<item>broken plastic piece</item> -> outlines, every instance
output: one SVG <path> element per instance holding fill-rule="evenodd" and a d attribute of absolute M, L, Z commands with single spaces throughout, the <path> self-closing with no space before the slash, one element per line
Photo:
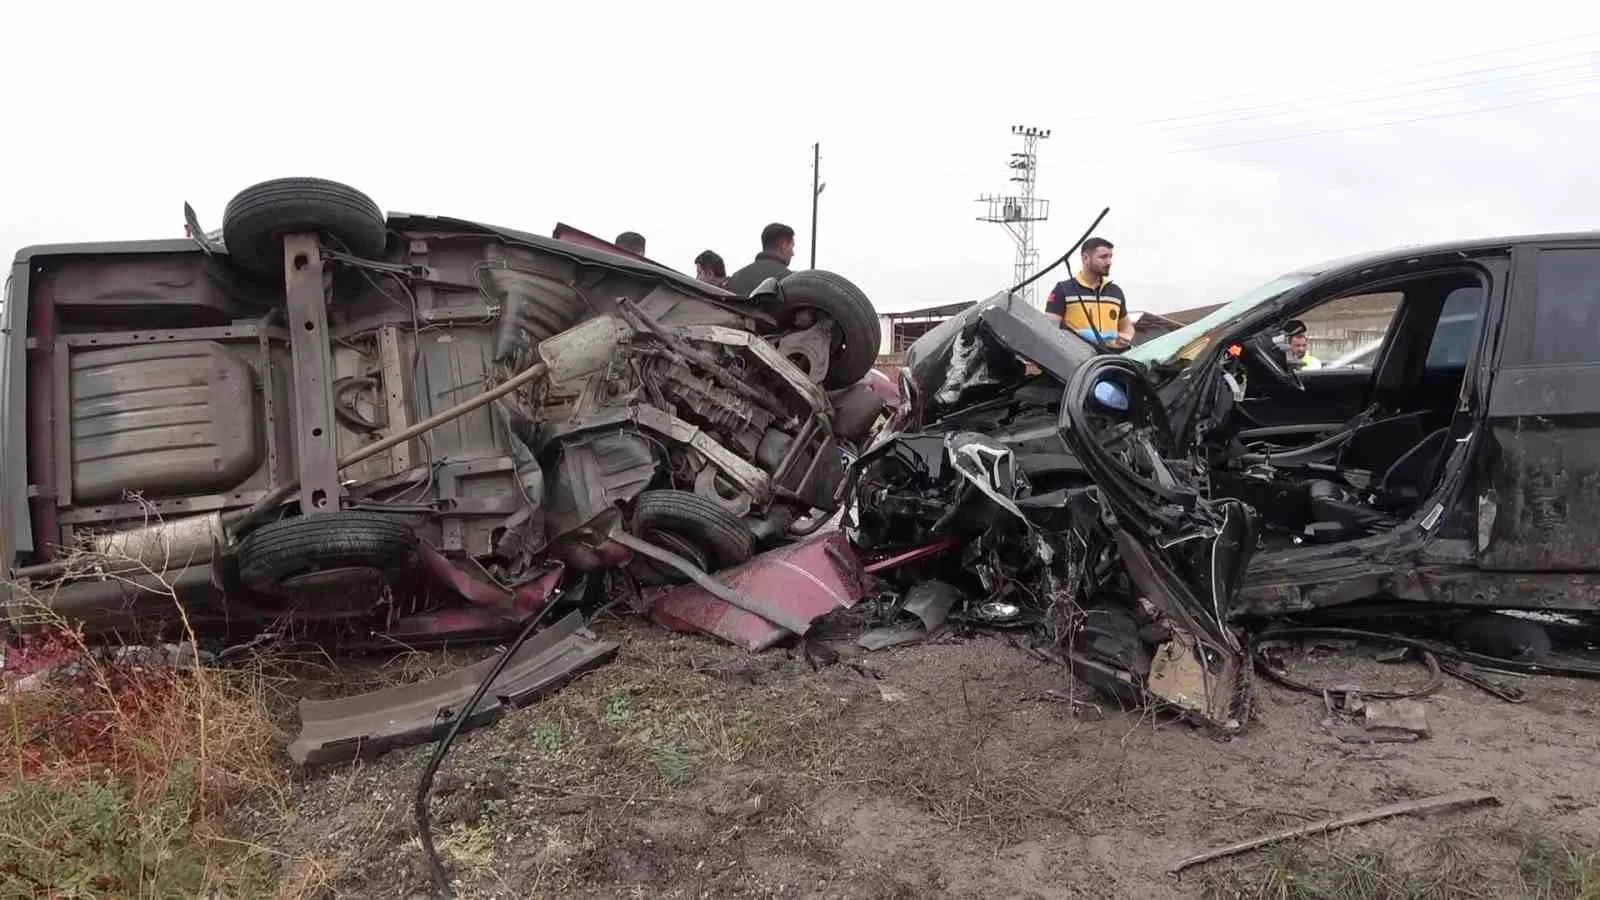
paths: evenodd
<path fill-rule="evenodd" d="M 927 637 L 928 631 L 919 623 L 908 622 L 897 625 L 873 629 L 862 634 L 857 640 L 857 644 L 868 651 L 875 651 L 919 642 Z"/>
<path fill-rule="evenodd" d="M 990 600 L 979 604 L 972 612 L 972 617 L 987 624 L 1007 624 L 1015 621 L 1021 617 L 1023 611 L 1019 605 L 1007 601 L 997 600 Z"/>
<path fill-rule="evenodd" d="M 961 598 L 961 590 L 946 582 L 934 580 L 918 583 L 907 592 L 902 607 L 904 611 L 918 617 L 926 629 L 931 632 L 944 623 L 950 611 Z"/>
<path fill-rule="evenodd" d="M 580 673 L 608 661 L 620 645 L 596 639 L 583 628 L 583 615 L 576 611 L 524 643 L 477 707 L 465 713 L 461 709 L 498 660 L 492 658 L 428 681 L 389 688 L 335 700 L 300 700 L 301 732 L 288 749 L 291 757 L 297 764 L 310 765 L 378 755 L 393 748 L 436 740 L 447 732 L 455 716 L 469 715 L 466 727 L 477 727 L 497 720 L 507 709 L 521 706 L 557 688 Z"/>
<path fill-rule="evenodd" d="M 1414 700 L 1396 700 L 1392 701 L 1376 701 L 1365 704 L 1362 709 L 1362 725 L 1368 731 L 1381 730 L 1398 731 L 1423 736 L 1428 734 L 1426 710 L 1421 703 Z"/>
<path fill-rule="evenodd" d="M 1095 384 L 1093 388 L 1093 396 L 1095 400 L 1107 408 L 1119 412 L 1126 412 L 1130 405 L 1130 400 L 1126 391 L 1109 379 L 1103 379 Z"/>

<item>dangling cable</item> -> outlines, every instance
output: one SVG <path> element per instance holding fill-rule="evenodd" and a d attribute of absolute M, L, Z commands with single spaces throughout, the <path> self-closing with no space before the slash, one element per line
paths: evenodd
<path fill-rule="evenodd" d="M 1109 213 L 1109 207 L 1105 207 L 1081 236 L 1062 256 L 1027 279 L 1011 288 L 1009 293 L 1015 293 L 1030 285 L 1058 266 L 1067 261 L 1071 256 L 1094 232 L 1100 223 Z"/>
<path fill-rule="evenodd" d="M 519 649 L 556 605 L 556 597 L 550 597 L 540 611 L 534 615 L 496 661 L 465 705 L 457 710 L 449 730 L 437 744 L 434 753 L 423 770 L 414 798 L 415 815 L 418 833 L 433 882 L 441 896 L 452 897 L 453 893 L 432 839 L 428 808 L 428 797 L 437 771 L 444 757 L 479 703 Z M 577 589 L 586 597 L 591 586 L 590 576 L 586 574 Z"/>

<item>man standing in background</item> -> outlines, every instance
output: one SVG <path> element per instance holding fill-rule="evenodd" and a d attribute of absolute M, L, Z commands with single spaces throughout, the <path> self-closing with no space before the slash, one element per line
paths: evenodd
<path fill-rule="evenodd" d="M 1045 309 L 1047 313 L 1058 320 L 1063 328 L 1071 330 L 1102 348 L 1119 351 L 1130 347 L 1135 337 L 1134 323 L 1127 313 L 1126 300 L 1121 288 L 1109 279 L 1113 256 L 1113 244 L 1104 238 L 1093 237 L 1085 241 L 1081 249 L 1081 269 L 1070 279 L 1056 284 L 1049 294 Z"/>
<path fill-rule="evenodd" d="M 724 288 L 740 296 L 747 296 L 768 277 L 780 278 L 790 273 L 789 264 L 795 253 L 795 231 L 790 227 L 781 223 L 772 223 L 765 227 L 761 234 L 761 252 L 757 254 L 754 261 L 729 276 Z"/>
<path fill-rule="evenodd" d="M 710 250 L 705 250 L 695 258 L 696 278 L 703 282 L 721 287 L 728 281 L 724 260 L 717 254 Z"/>
<path fill-rule="evenodd" d="M 1287 360 L 1293 368 L 1304 370 L 1314 370 L 1322 368 L 1322 364 L 1320 360 L 1309 352 L 1309 342 L 1304 323 L 1296 322 L 1296 327 L 1287 332 L 1288 340 Z"/>
<path fill-rule="evenodd" d="M 641 234 L 631 231 L 627 231 L 618 235 L 613 243 L 623 249 L 641 256 L 646 254 L 646 240 Z"/>

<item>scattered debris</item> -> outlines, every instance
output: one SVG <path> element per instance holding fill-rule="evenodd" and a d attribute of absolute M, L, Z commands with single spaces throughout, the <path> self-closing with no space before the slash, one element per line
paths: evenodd
<path fill-rule="evenodd" d="M 928 332 L 908 350 L 901 376 L 906 397 L 891 423 L 859 458 L 848 478 L 857 508 L 853 543 L 878 561 L 867 566 L 903 592 L 929 581 L 946 582 L 956 590 L 949 616 L 979 627 L 1035 626 L 1080 677 L 1131 703 L 1150 703 L 1228 730 L 1248 718 L 1249 693 L 1244 645 L 1225 619 L 1255 543 L 1253 519 L 1245 505 L 1233 500 L 1208 500 L 1181 486 L 1159 402 L 1137 366 L 1120 357 L 1100 354 L 1037 310 L 1004 293 L 976 304 Z M 876 647 L 913 638 L 908 630 L 871 635 Z"/>
<path fill-rule="evenodd" d="M 881 700 L 885 702 L 902 702 L 909 699 L 909 695 L 901 689 L 887 684 L 880 681 L 878 687 Z"/>
<path fill-rule="evenodd" d="M 1473 665 L 1463 661 L 1447 660 L 1440 663 L 1445 674 L 1478 688 L 1484 692 L 1510 703 L 1524 703 L 1527 698 L 1525 692 L 1516 687 L 1495 681 L 1487 677 Z"/>
<path fill-rule="evenodd" d="M 1499 800 L 1492 794 L 1480 792 L 1459 792 L 1388 805 L 1367 811 L 1336 818 L 1327 819 L 1210 850 L 1185 858 L 1169 868 L 1169 874 L 1177 874 L 1190 867 L 1284 841 L 1320 834 L 1397 816 L 1426 814 L 1485 805 L 1499 805 Z"/>
<path fill-rule="evenodd" d="M 902 601 L 892 606 L 891 615 L 915 617 L 912 621 L 900 621 L 866 631 L 858 637 L 857 644 L 868 651 L 874 651 L 921 642 L 941 633 L 952 608 L 964 599 L 961 590 L 946 582 L 935 580 L 921 581 L 906 592 Z"/>
<path fill-rule="evenodd" d="M 1368 731 L 1388 731 L 1409 733 L 1424 738 L 1429 732 L 1426 710 L 1420 702 L 1413 700 L 1392 700 L 1368 702 L 1362 707 L 1362 725 Z"/>
<path fill-rule="evenodd" d="M 927 630 L 919 623 L 902 623 L 895 625 L 873 629 L 863 633 L 857 640 L 857 644 L 868 651 L 875 651 L 922 642 L 927 636 Z"/>
<path fill-rule="evenodd" d="M 1102 707 L 1079 697 L 1071 696 L 1059 691 L 1051 689 L 1027 695 L 1020 698 L 1026 701 L 1038 701 L 1058 703 L 1069 706 L 1071 714 L 1076 717 L 1086 712 L 1092 713 L 1095 720 L 1103 719 L 1105 714 Z"/>
<path fill-rule="evenodd" d="M 937 580 L 930 580 L 919 583 L 906 593 L 902 606 L 903 611 L 917 617 L 930 635 L 943 624 L 951 610 L 962 598 L 962 592 L 953 585 Z"/>
<path fill-rule="evenodd" d="M 1259 640 L 1255 654 L 1258 668 L 1268 679 L 1292 690 L 1317 695 L 1332 696 L 1336 699 L 1349 695 L 1356 695 L 1369 700 L 1396 700 L 1426 696 L 1435 692 L 1442 685 L 1443 675 L 1439 661 L 1432 652 L 1424 650 L 1417 654 L 1409 653 L 1399 657 L 1389 654 L 1382 661 L 1389 662 L 1415 657 L 1427 668 L 1428 676 L 1424 683 L 1414 688 L 1377 689 L 1354 685 L 1317 686 L 1298 680 L 1289 673 L 1281 655 L 1288 633 L 1280 632 L 1272 638 Z"/>
<path fill-rule="evenodd" d="M 575 610 L 522 645 L 476 708 L 469 711 L 462 708 L 498 660 L 492 658 L 423 683 L 396 686 L 337 700 L 300 700 L 301 732 L 289 746 L 290 757 L 298 764 L 319 764 L 376 755 L 392 748 L 436 740 L 447 732 L 457 718 L 466 717 L 465 727 L 477 727 L 496 720 L 509 709 L 522 706 L 555 689 L 578 674 L 610 660 L 620 645 L 598 639 L 584 627 L 583 615 Z"/>

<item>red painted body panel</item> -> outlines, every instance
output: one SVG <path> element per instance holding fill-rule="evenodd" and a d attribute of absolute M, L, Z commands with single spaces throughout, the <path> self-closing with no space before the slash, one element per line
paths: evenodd
<path fill-rule="evenodd" d="M 727 585 L 757 603 L 812 621 L 833 610 L 853 607 L 865 593 L 867 581 L 858 558 L 841 531 L 833 530 L 763 553 L 737 568 L 714 575 Z M 754 652 L 771 647 L 789 635 L 790 631 L 714 597 L 694 583 L 645 591 L 641 598 L 652 619 L 677 631 L 709 633 Z"/>

